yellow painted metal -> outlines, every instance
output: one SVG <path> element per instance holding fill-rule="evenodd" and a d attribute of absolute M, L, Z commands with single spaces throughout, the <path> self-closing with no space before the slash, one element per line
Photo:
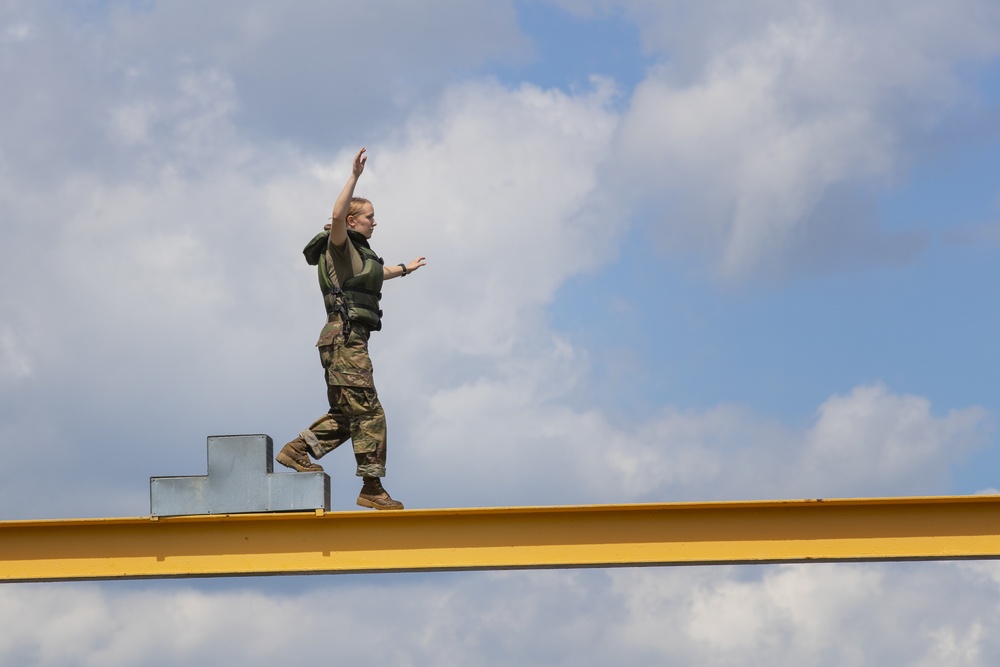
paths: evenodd
<path fill-rule="evenodd" d="M 392 512 L 277 513 L 175 517 L 153 520 L 148 517 L 0 522 L 0 581 L 26 581 L 160 577 L 526 568 L 591 567 L 685 564 L 988 558 L 1000 558 L 1000 496 L 951 496 L 943 497 L 888 498 L 411 510 Z"/>

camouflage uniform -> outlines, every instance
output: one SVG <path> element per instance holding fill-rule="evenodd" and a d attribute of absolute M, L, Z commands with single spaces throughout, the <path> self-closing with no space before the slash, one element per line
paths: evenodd
<path fill-rule="evenodd" d="M 372 365 L 368 352 L 368 342 L 371 330 L 381 326 L 377 295 L 373 295 L 362 287 L 352 285 L 367 274 L 377 292 L 382 282 L 382 261 L 371 251 L 366 238 L 349 230 L 350 240 L 341 247 L 328 245 L 322 234 L 317 236 L 309 246 L 319 241 L 325 249 L 322 260 L 318 263 L 320 278 L 328 313 L 328 322 L 322 330 L 317 345 L 326 375 L 330 411 L 299 434 L 314 459 L 318 459 L 332 451 L 348 439 L 352 440 L 357 466 L 357 475 L 365 477 L 385 477 L 386 451 L 386 425 L 384 412 L 374 387 Z"/>
<path fill-rule="evenodd" d="M 327 390 L 330 410 L 300 434 L 313 457 L 318 459 L 336 448 L 348 439 L 352 440 L 358 476 L 385 477 L 386 451 L 386 420 L 373 381 L 372 365 L 367 348 L 370 333 L 362 324 L 352 322 L 346 337 L 343 332 L 344 327 L 338 315 L 333 315 L 330 322 L 323 328 L 317 344 L 322 364 L 326 372 Z"/>

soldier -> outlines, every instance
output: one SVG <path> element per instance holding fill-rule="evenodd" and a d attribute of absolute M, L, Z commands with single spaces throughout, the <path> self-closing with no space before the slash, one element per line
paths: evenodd
<path fill-rule="evenodd" d="M 425 257 L 420 257 L 407 264 L 386 266 L 370 247 L 369 241 L 377 224 L 371 202 L 353 195 L 367 159 L 363 147 L 354 159 L 352 173 L 337 199 L 333 209 L 332 223 L 306 246 L 304 253 L 308 262 L 317 265 L 328 321 L 321 332 L 317 345 L 326 375 L 329 411 L 281 449 L 275 459 L 280 463 L 301 472 L 323 471 L 322 467 L 311 460 L 310 455 L 317 460 L 351 438 L 357 463 L 357 475 L 364 479 L 357 505 L 381 510 L 403 509 L 403 504 L 391 498 L 381 484 L 386 462 L 386 426 L 384 413 L 375 390 L 368 344 L 370 333 L 381 328 L 380 292 L 383 281 L 407 275 L 425 265 Z"/>

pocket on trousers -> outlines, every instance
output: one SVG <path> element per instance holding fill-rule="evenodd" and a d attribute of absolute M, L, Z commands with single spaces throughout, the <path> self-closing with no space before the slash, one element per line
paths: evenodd
<path fill-rule="evenodd" d="M 319 338 L 316 344 L 317 347 L 331 346 L 337 338 L 342 333 L 342 323 L 339 321 L 334 321 L 326 324 L 321 331 Z"/>

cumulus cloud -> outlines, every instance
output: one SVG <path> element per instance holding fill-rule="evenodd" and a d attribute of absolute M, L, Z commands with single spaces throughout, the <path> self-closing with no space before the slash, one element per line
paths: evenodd
<path fill-rule="evenodd" d="M 435 106 L 413 116 L 399 136 L 369 146 L 371 160 L 359 190 L 377 203 L 376 248 L 392 262 L 426 254 L 428 267 L 386 287 L 387 327 L 372 344 L 393 440 L 391 468 L 409 470 L 403 489 L 421 505 L 539 503 L 931 492 L 945 487 L 947 467 L 980 441 L 987 417 L 978 407 L 936 418 L 926 400 L 870 385 L 823 404 L 813 430 L 796 430 L 733 405 L 686 413 L 667 407 L 657 416 L 637 423 L 616 423 L 598 408 L 570 407 L 565 399 L 587 376 L 587 355 L 548 330 L 545 309 L 567 278 L 605 263 L 618 251 L 607 223 L 614 210 L 602 179 L 617 126 L 612 85 L 598 79 L 591 90 L 572 94 L 488 83 L 456 84 Z M 45 192 L 6 188 L 27 243 L 2 266 L 7 280 L 33 286 L 9 302 L 6 355 L 22 369 L 26 359 L 44 359 L 45 378 L 68 377 L 50 396 L 65 408 L 48 435 L 33 425 L 45 414 L 37 406 L 10 412 L 16 439 L 45 438 L 48 449 L 77 461 L 82 447 L 111 463 L 98 480 L 128 474 L 133 502 L 142 502 L 145 476 L 200 472 L 182 469 L 180 452 L 200 449 L 205 433 L 260 431 L 290 437 L 316 416 L 300 406 L 322 406 L 322 389 L 300 379 L 319 376 L 310 346 L 319 323 L 300 316 L 317 308 L 312 272 L 298 260 L 298 249 L 323 222 L 349 167 L 353 146 L 326 160 L 277 144 L 251 145 L 236 130 L 225 86 L 206 97 L 200 78 L 177 89 L 177 119 L 169 124 L 179 145 L 206 152 L 197 172 L 169 167 L 126 184 L 80 174 Z M 175 413 L 186 415 L 185 430 L 148 433 L 143 424 L 171 419 Z M 87 426 L 101 402 L 119 406 L 120 421 Z M 34 237 L 26 231 L 49 215 L 57 233 Z M 496 482 L 487 488 L 475 481 L 486 473 Z M 45 265 L 32 260 L 32 252 L 52 258 Z M 145 453 L 141 459 L 122 454 L 138 447 Z M 65 346 L 66 321 L 75 346 Z M 84 427 L 66 430 L 61 418 Z"/>
<path fill-rule="evenodd" d="M 744 665 L 748 655 L 766 664 L 861 665 L 874 663 L 988 665 L 999 647 L 982 632 L 996 612 L 995 590 L 984 590 L 978 575 L 955 565 L 834 565 L 792 565 L 755 569 L 735 568 L 665 571 L 642 570 L 614 575 L 616 587 L 626 601 L 628 611 L 617 630 L 632 650 L 641 647 L 670 664 Z M 940 605 L 941 596 L 961 603 Z"/>
<path fill-rule="evenodd" d="M 480 382 L 455 391 L 437 393 L 431 400 L 428 418 L 417 432 L 422 434 L 420 451 L 429 459 L 448 461 L 473 475 L 488 475 L 494 485 L 462 489 L 483 504 L 514 504 L 517 498 L 531 498 L 531 504 L 801 497 L 837 497 L 934 494 L 948 488 L 948 470 L 985 442 L 993 427 L 989 413 L 981 407 L 970 407 L 935 416 L 928 401 L 918 396 L 894 394 L 882 385 L 860 385 L 846 395 L 833 395 L 819 407 L 814 422 L 807 428 L 794 428 L 737 406 L 721 406 L 701 412 L 669 409 L 647 420 L 622 425 L 595 410 L 575 411 L 552 400 L 531 395 L 528 375 L 502 382 Z M 436 492 L 447 507 L 450 488 L 442 483 Z M 565 377 L 553 365 L 539 374 L 548 378 Z"/>
<path fill-rule="evenodd" d="M 55 418 L 82 425 L 82 430 L 59 427 L 47 437 L 34 425 L 44 412 L 37 406 L 10 412 L 19 438 L 43 439 L 52 454 L 72 457 L 90 439 L 90 453 L 112 463 L 103 474 L 148 477 L 136 468 L 139 458 L 114 453 L 138 447 L 154 456 L 145 465 L 175 464 L 178 451 L 139 424 L 183 413 L 190 421 L 189 448 L 200 447 L 196 424 L 211 432 L 258 430 L 295 433 L 313 416 L 297 410 L 301 424 L 288 417 L 290 405 L 323 405 L 321 388 L 296 379 L 316 369 L 311 344 L 321 320 L 313 272 L 301 260 L 299 248 L 322 225 L 350 164 L 353 147 L 326 161 L 276 144 L 250 145 L 236 132 L 224 87 L 203 99 L 202 79 L 178 89 L 177 104 L 166 108 L 173 148 L 160 169 L 126 182 L 81 173 L 43 190 L 6 186 L 7 202 L 23 242 L 0 270 L 5 280 L 25 287 L 7 299 L 5 359 L 23 369 L 25 359 L 42 359 L 37 372 L 63 411 Z M 545 330 L 544 310 L 565 278 L 603 261 L 615 249 L 602 232 L 597 175 L 615 124 L 607 103 L 614 89 L 601 81 L 577 96 L 526 86 L 514 89 L 487 83 L 455 86 L 434 110 L 414 117 L 404 137 L 373 145 L 362 191 L 375 200 L 380 221 L 375 245 L 388 259 L 427 255 L 431 265 L 413 279 L 395 281 L 386 290 L 387 329 L 374 344 L 386 361 L 388 385 L 417 393 L 410 412 L 422 408 L 421 397 L 486 370 L 491 374 L 508 365 L 516 347 L 526 368 L 562 345 Z M 116 404 L 120 416 L 98 437 L 87 414 L 104 414 L 101 404 Z M 277 404 L 267 396 L 282 387 Z M 408 430 L 405 409 L 397 423 Z M 39 234 L 44 219 L 52 231 Z"/>
<path fill-rule="evenodd" d="M 372 342 L 379 387 L 389 415 L 391 490 L 413 507 L 938 493 L 948 489 L 948 471 L 991 432 L 991 416 L 980 406 L 948 407 L 879 383 L 863 384 L 824 400 L 804 425 L 732 403 L 685 410 L 665 404 L 642 418 L 579 402 L 576 390 L 590 380 L 587 351 L 552 331 L 547 310 L 567 281 L 617 257 L 616 224 L 631 226 L 634 207 L 649 206 L 655 227 L 683 253 L 699 247 L 729 277 L 853 257 L 903 261 L 919 251 L 925 239 L 878 230 L 869 185 L 891 183 L 912 156 L 908 144 L 966 96 L 955 66 L 996 53 L 996 10 L 970 1 L 958 11 L 917 3 L 881 19 L 830 3 L 716 3 L 716 11 L 661 3 L 626 3 L 651 51 L 670 55 L 632 92 L 598 78 L 589 89 L 567 92 L 465 77 L 465 69 L 496 58 L 517 58 L 524 47 L 512 5 L 501 3 L 385 3 L 365 11 L 305 2 L 277 10 L 268 3 L 151 5 L 112 3 L 71 16 L 35 3 L 11 2 L 0 24 L 0 82 L 15 95 L 0 130 L 0 437 L 9 463 L 0 468 L 2 518 L 146 513 L 149 475 L 201 474 L 207 433 L 261 432 L 290 437 L 326 408 L 313 342 L 322 321 L 314 276 L 298 251 L 325 220 L 359 142 L 372 154 L 359 192 L 374 199 L 379 223 L 374 245 L 391 263 L 426 254 L 428 267 L 386 286 L 386 329 Z M 725 665 L 747 660 L 817 664 L 991 664 L 999 649 L 984 629 L 996 625 L 997 577 L 987 568 L 863 566 L 466 575 L 337 581 L 315 577 L 297 591 L 255 581 L 234 586 L 74 585 L 0 586 L 0 662 L 7 664 L 259 664 L 332 659 L 400 664 L 607 664 L 624 660 Z M 358 488 L 347 452 L 331 462 L 336 508 L 350 507 Z"/>
<path fill-rule="evenodd" d="M 0 19 L 2 61 L 18 66 L 0 66 L 0 80 L 6 90 L 17 90 L 6 107 L 4 126 L 0 128 L 0 164 L 9 159 L 21 174 L 42 177 L 87 163 L 126 178 L 144 157 L 156 162 L 170 156 L 179 119 L 187 111 L 177 100 L 199 103 L 226 93 L 233 121 L 242 131 L 261 140 L 288 141 L 331 152 L 358 136 L 386 133 L 426 100 L 487 62 L 518 60 L 528 48 L 511 3 L 434 1 L 417 4 L 393 1 L 361 8 L 345 3 L 286 2 L 279 7 L 267 2 L 218 2 L 209 10 L 196 2 L 152 4 L 118 2 L 94 3 L 68 8 L 17 1 L 6 2 Z M 205 134 L 208 147 L 216 144 L 219 138 Z"/>
<path fill-rule="evenodd" d="M 888 232 L 878 226 L 876 192 L 899 180 L 945 113 L 975 100 L 960 75 L 962 65 L 995 57 L 1000 18 L 990 3 L 968 0 L 959 9 L 912 3 L 881 9 L 822 2 L 715 3 L 711 8 L 681 8 L 672 3 L 592 2 L 589 6 L 620 10 L 636 20 L 647 49 L 662 60 L 630 94 L 617 138 L 604 148 L 614 167 L 601 175 L 640 211 L 653 210 L 652 223 L 666 246 L 683 253 L 697 247 L 727 277 L 824 269 L 858 261 L 896 263 L 914 258 L 929 241 L 918 229 Z M 508 3 L 440 3 L 412 10 L 406 2 L 358 13 L 339 6 L 298 5 L 276 11 L 265 3 L 241 3 L 239 13 L 220 8 L 189 22 L 193 4 L 175 3 L 149 10 L 112 3 L 105 12 L 94 9 L 82 29 L 60 12 L 14 2 L 8 14 L 5 60 L 32 63 L 31 77 L 22 67 L 2 70 L 5 87 L 20 91 L 4 129 L 0 165 L 18 165 L 11 177 L 60 173 L 84 161 L 125 178 L 168 161 L 203 171 L 216 153 L 234 149 L 233 128 L 258 138 L 293 142 L 331 152 L 360 135 L 398 135 L 396 128 L 450 88 L 456 75 L 493 60 L 523 57 L 529 49 Z M 424 21 L 435 30 L 413 30 Z"/>
<path fill-rule="evenodd" d="M 19 379 L 23 378 L 31 374 L 33 365 L 31 359 L 23 350 L 23 344 L 14 333 L 10 327 L 4 327 L 0 332 L 0 371 L 4 376 Z"/>
<path fill-rule="evenodd" d="M 746 664 L 748 655 L 767 664 L 853 665 L 880 664 L 923 664 L 988 665 L 1000 657 L 1000 645 L 984 629 L 996 625 L 999 592 L 976 566 L 945 564 L 832 564 L 779 566 L 648 568 L 611 571 L 552 571 L 485 574 L 387 575 L 392 581 L 367 577 L 310 578 L 308 587 L 296 584 L 297 579 L 277 578 L 259 590 L 234 583 L 207 589 L 189 585 L 6 585 L 0 589 L 0 621 L 8 630 L 0 640 L 0 658 L 5 664 L 66 665 L 206 665 L 235 660 L 250 667 L 284 661 L 383 661 L 401 665 L 605 665 L 615 661 L 723 666 Z M 380 624 L 372 624 L 364 610 L 378 610 Z M 289 624 L 304 641 L 289 642 Z"/>
<path fill-rule="evenodd" d="M 720 273 L 728 277 L 838 265 L 848 261 L 898 262 L 913 257 L 926 242 L 919 232 L 880 231 L 873 209 L 874 193 L 897 180 L 916 157 L 917 150 L 946 111 L 974 100 L 960 78 L 961 65 L 996 56 L 1000 16 L 990 3 L 968 2 L 962 11 L 929 3 L 875 9 L 840 3 L 727 3 L 683 12 L 672 4 L 625 3 L 625 7 L 643 18 L 643 34 L 650 49 L 664 54 L 665 62 L 637 87 L 622 123 L 620 152 L 634 193 L 665 210 L 655 224 L 670 246 L 699 247 L 716 259 Z M 694 35 L 711 49 L 691 46 Z M 703 25 L 703 32 L 689 30 L 691 25 Z"/>
<path fill-rule="evenodd" d="M 373 155 L 371 180 L 358 187 L 373 195 L 385 231 L 377 230 L 379 250 L 397 257 L 418 251 L 428 256 L 429 267 L 396 303 L 394 290 L 386 289 L 394 320 L 429 323 L 429 327 L 406 327 L 406 338 L 418 344 L 472 355 L 509 356 L 511 341 L 524 329 L 539 325 L 541 310 L 568 277 L 604 263 L 617 250 L 608 229 L 597 180 L 617 119 L 608 107 L 613 90 L 599 79 L 592 90 L 575 96 L 525 85 L 511 91 L 494 84 L 474 84 L 451 89 L 433 114 L 412 119 L 402 142 Z"/>

